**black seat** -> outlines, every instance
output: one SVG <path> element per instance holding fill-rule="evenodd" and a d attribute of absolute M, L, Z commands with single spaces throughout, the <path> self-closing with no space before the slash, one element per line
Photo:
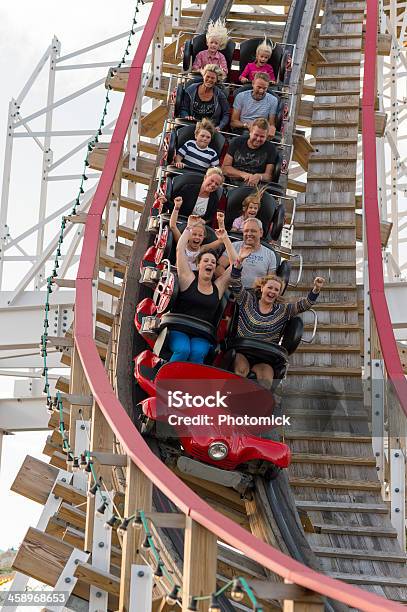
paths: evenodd
<path fill-rule="evenodd" d="M 206 34 L 200 34 L 189 40 L 184 44 L 183 67 L 183 71 L 189 71 L 191 68 L 196 56 L 199 52 L 207 49 Z M 225 48 L 220 51 L 225 57 L 229 73 L 230 72 L 235 48 L 235 43 L 229 39 Z"/>
<path fill-rule="evenodd" d="M 288 366 L 288 356 L 294 353 L 302 339 L 304 327 L 301 317 L 297 316 L 290 319 L 286 324 L 279 343 L 270 343 L 249 338 L 237 337 L 236 334 L 239 310 L 236 304 L 233 314 L 228 336 L 225 342 L 225 352 L 220 366 L 232 371 L 236 353 L 241 353 L 247 357 L 253 362 L 258 363 L 268 363 L 273 367 L 276 381 L 284 377 Z M 277 382 L 272 386 L 276 386 Z"/>
<path fill-rule="evenodd" d="M 248 196 L 255 193 L 254 188 L 244 185 L 243 186 L 229 189 L 227 196 L 227 202 L 225 216 L 225 226 L 227 230 L 231 229 L 234 220 L 242 214 L 242 201 Z M 263 234 L 265 238 L 268 238 L 269 230 L 274 214 L 277 208 L 277 202 L 269 192 L 264 192 L 261 201 L 261 206 L 258 213 L 258 217 L 261 221 L 263 226 Z M 280 228 L 280 233 L 282 228 Z"/>
<path fill-rule="evenodd" d="M 168 148 L 167 159 L 169 164 L 173 163 L 176 154 L 180 147 L 188 141 L 195 138 L 195 133 L 196 125 L 188 125 L 186 126 L 177 126 L 171 131 Z M 225 142 L 225 139 L 223 135 L 215 132 L 210 142 L 209 146 L 213 148 L 217 153 L 219 158 L 220 158 Z"/>
<path fill-rule="evenodd" d="M 242 73 L 247 64 L 255 61 L 256 57 L 256 50 L 258 46 L 264 42 L 264 38 L 255 38 L 242 42 L 240 45 L 240 52 L 239 67 L 240 73 Z M 279 77 L 281 62 L 284 50 L 284 45 L 276 44 L 273 49 L 270 59 L 268 61 L 272 68 L 277 82 L 279 81 Z M 267 43 L 273 48 L 274 43 L 269 39 L 267 39 Z"/>

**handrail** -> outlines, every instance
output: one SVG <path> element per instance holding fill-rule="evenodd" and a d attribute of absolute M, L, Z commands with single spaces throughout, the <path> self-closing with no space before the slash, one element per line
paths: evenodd
<path fill-rule="evenodd" d="M 362 130 L 364 205 L 369 278 L 370 299 L 376 322 L 380 344 L 389 380 L 393 385 L 403 411 L 407 417 L 407 383 L 400 360 L 384 290 L 383 274 L 378 273 L 382 270 L 382 258 L 380 232 L 380 220 L 377 193 L 377 172 L 375 116 L 376 80 L 377 38 L 378 24 L 378 3 L 374 0 L 367 0 L 367 11 L 365 41 L 365 54 L 362 108 Z"/>
<path fill-rule="evenodd" d="M 249 533 L 239 525 L 215 511 L 195 493 L 157 458 L 147 445 L 116 396 L 98 353 L 93 335 L 92 300 L 92 285 L 96 268 L 102 218 L 103 212 L 108 200 L 120 159 L 123 145 L 141 82 L 143 64 L 150 44 L 164 8 L 165 0 L 153 0 L 151 10 L 131 66 L 125 96 L 111 141 L 101 177 L 87 217 L 84 238 L 76 284 L 74 339 L 91 391 L 98 406 L 129 457 L 160 490 L 185 514 L 221 539 L 239 550 L 250 558 L 288 581 L 366 612 L 403 611 L 404 607 L 374 594 L 321 574 L 294 560 Z"/>

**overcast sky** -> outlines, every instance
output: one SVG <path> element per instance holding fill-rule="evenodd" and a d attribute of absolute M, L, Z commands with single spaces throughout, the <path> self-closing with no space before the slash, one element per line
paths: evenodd
<path fill-rule="evenodd" d="M 118 3 L 106 0 L 73 1 L 64 3 L 47 0 L 36 2 L 29 0 L 20 0 L 14 3 L 0 3 L 0 69 L 4 79 L 0 99 L 0 167 L 3 175 L 3 161 L 8 105 L 10 99 L 18 95 L 55 34 L 62 44 L 61 55 L 70 53 L 130 29 L 135 5 L 134 0 L 122 0 Z M 21 434 L 4 438 L 0 483 L 1 514 L 3 519 L 0 524 L 0 549 L 18 545 L 30 524 L 34 526 L 43 507 L 9 491 L 10 486 L 27 453 L 40 457 L 47 432 Z M 40 150 L 30 142 L 21 139 L 15 142 L 10 199 L 10 230 L 14 237 L 35 221 L 34 211 L 39 192 L 41 161 Z M 102 86 L 85 97 L 55 113 L 54 129 L 69 129 L 74 126 L 83 129 L 97 128 L 106 91 Z M 76 88 L 107 75 L 107 69 L 62 71 L 57 74 L 56 99 L 69 94 Z M 120 60 L 126 41 L 122 40 L 106 48 L 69 61 L 73 63 Z M 45 106 L 47 72 L 44 73 L 23 105 L 22 112 L 24 116 Z M 77 183 L 72 182 L 56 187 L 52 185 L 49 209 L 54 210 L 76 195 Z M 12 392 L 11 379 L 0 378 L 0 395 L 5 398 Z M 66 138 L 65 142 L 55 143 L 55 151 L 61 154 L 76 143 Z M 67 170 L 71 172 L 81 172 L 80 155 Z M 112 114 L 117 110 L 122 99 L 122 94 L 116 94 L 112 107 Z M 34 125 L 34 129 L 43 129 L 43 118 Z M 26 247 L 32 250 L 32 242 L 28 241 Z M 12 282 L 8 275 L 7 283 Z"/>

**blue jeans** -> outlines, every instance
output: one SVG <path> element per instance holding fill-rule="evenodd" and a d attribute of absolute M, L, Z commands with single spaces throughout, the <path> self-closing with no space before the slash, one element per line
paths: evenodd
<path fill-rule="evenodd" d="M 198 363 L 202 364 L 212 344 L 206 339 L 198 337 L 191 337 L 182 332 L 171 330 L 169 337 L 169 347 L 173 354 L 170 359 L 169 362 L 182 361 L 188 361 L 194 363 Z"/>

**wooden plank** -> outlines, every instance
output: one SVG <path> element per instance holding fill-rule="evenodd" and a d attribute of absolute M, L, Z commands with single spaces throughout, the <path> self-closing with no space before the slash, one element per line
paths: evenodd
<path fill-rule="evenodd" d="M 339 432 L 334 432 L 326 431 L 322 432 L 318 431 L 293 431 L 287 430 L 284 435 L 287 440 L 316 440 L 332 442 L 342 442 L 358 444 L 371 444 L 372 440 L 372 436 L 366 435 L 368 436 Z"/>
<path fill-rule="evenodd" d="M 293 133 L 293 144 L 294 148 L 293 153 L 293 159 L 299 163 L 304 170 L 308 170 L 308 163 L 311 152 L 312 154 L 315 150 L 312 145 L 304 135 L 299 133 Z"/>
<path fill-rule="evenodd" d="M 87 584 L 97 587 L 106 592 L 119 597 L 120 583 L 120 578 L 108 573 L 93 567 L 90 563 L 79 563 L 76 567 L 74 574 L 78 579 Z"/>
<path fill-rule="evenodd" d="M 161 133 L 164 122 L 168 115 L 169 110 L 167 106 L 163 104 L 161 104 L 154 109 L 149 113 L 141 119 L 140 135 L 146 137 L 155 138 Z"/>
<path fill-rule="evenodd" d="M 380 220 L 380 231 L 381 243 L 382 247 L 386 247 L 388 243 L 391 234 L 393 223 L 385 220 Z M 363 241 L 363 218 L 362 214 L 356 213 L 355 217 L 356 219 L 356 239 L 359 241 Z"/>
<path fill-rule="evenodd" d="M 102 323 L 108 326 L 112 327 L 112 326 L 114 322 L 114 315 L 111 313 L 100 308 L 98 308 L 96 312 L 96 321 L 100 323 Z"/>
<path fill-rule="evenodd" d="M 86 494 L 82 491 L 69 484 L 61 482 L 57 482 L 53 489 L 53 493 L 59 497 L 63 499 L 63 501 L 77 506 L 81 505 L 85 503 L 87 498 Z"/>
<path fill-rule="evenodd" d="M 343 90 L 338 88 L 336 89 L 325 89 L 321 88 L 315 90 L 315 97 L 324 96 L 324 97 L 329 96 L 335 96 L 339 97 L 346 96 L 359 96 L 360 92 L 360 89 L 355 89 L 357 88 Z"/>
<path fill-rule="evenodd" d="M 307 511 L 324 512 L 330 511 L 335 512 L 369 513 L 380 514 L 388 514 L 388 508 L 385 504 L 364 503 L 342 502 L 330 502 L 318 500 L 313 500 L 307 501 L 301 500 L 297 500 L 296 503 L 297 508 Z"/>
<path fill-rule="evenodd" d="M 73 550 L 73 547 L 66 543 L 37 529 L 29 528 L 13 562 L 13 569 L 51 586 L 55 585 L 63 569 Z"/>
<path fill-rule="evenodd" d="M 40 504 L 44 505 L 47 501 L 48 497 L 51 492 L 58 474 L 58 469 L 44 462 L 29 455 L 27 455 L 14 480 L 10 488 L 12 491 Z"/>
<path fill-rule="evenodd" d="M 317 533 L 321 533 L 342 534 L 352 536 L 386 537 L 393 538 L 397 538 L 397 533 L 394 528 L 387 528 L 375 526 L 342 525 L 333 525 L 322 523 L 314 523 L 314 527 Z"/>
<path fill-rule="evenodd" d="M 84 511 L 74 507 L 67 503 L 63 502 L 58 510 L 57 517 L 63 520 L 67 523 L 79 529 L 84 530 L 86 521 L 86 514 Z"/>
<path fill-rule="evenodd" d="M 115 297 L 120 297 L 121 291 L 121 285 L 99 278 L 98 281 L 98 289 Z"/>
<path fill-rule="evenodd" d="M 315 173 L 309 172 L 307 178 L 308 182 L 313 181 L 356 181 L 356 172 L 352 173 L 342 173 L 336 172 L 333 167 L 330 173 Z"/>
<path fill-rule="evenodd" d="M 406 555 L 389 552 L 381 550 L 369 549 L 370 550 L 356 549 L 332 548 L 316 546 L 314 545 L 313 550 L 316 555 L 324 557 L 345 558 L 354 559 L 356 560 L 361 559 L 375 561 L 380 561 L 406 564 Z"/>
<path fill-rule="evenodd" d="M 320 366 L 290 366 L 288 373 L 289 376 L 325 376 L 330 377 L 334 376 L 351 377 L 360 377 L 361 373 L 361 368 Z"/>
<path fill-rule="evenodd" d="M 377 574 L 371 575 L 364 575 L 349 574 L 338 572 L 328 572 L 329 576 L 335 579 L 344 581 L 351 584 L 382 586 L 403 587 L 407 587 L 407 578 L 403 577 L 382 576 Z"/>
<path fill-rule="evenodd" d="M 295 180 L 295 179 L 289 177 L 287 185 L 288 189 L 290 189 L 294 191 L 305 193 L 306 189 L 306 185 L 304 182 Z"/>
<path fill-rule="evenodd" d="M 66 462 L 66 455 L 60 452 L 56 451 L 55 452 L 54 451 L 50 460 L 50 465 L 51 465 L 59 469 L 64 469 L 65 471 L 67 467 Z"/>
<path fill-rule="evenodd" d="M 60 391 L 65 393 L 69 393 L 69 380 L 68 378 L 64 376 L 60 376 L 57 380 L 56 385 L 56 389 Z"/>
<path fill-rule="evenodd" d="M 136 239 L 137 235 L 137 230 L 131 228 L 124 225 L 119 225 L 117 231 L 117 236 L 125 239 L 130 241 L 134 241 Z"/>
<path fill-rule="evenodd" d="M 144 203 L 125 196 L 121 195 L 119 201 L 119 206 L 136 212 L 142 212 L 144 209 Z"/>
<path fill-rule="evenodd" d="M 374 457 L 352 456 L 354 457 L 348 456 L 324 455 L 308 453 L 292 453 L 292 463 L 326 464 L 364 466 L 376 466 L 376 461 Z M 335 419 L 335 414 L 331 416 Z"/>
<path fill-rule="evenodd" d="M 301 345 L 297 348 L 297 352 L 318 353 L 324 352 L 325 353 L 339 353 L 360 352 L 360 345 L 343 345 L 321 344 L 311 344 L 309 345 Z"/>

